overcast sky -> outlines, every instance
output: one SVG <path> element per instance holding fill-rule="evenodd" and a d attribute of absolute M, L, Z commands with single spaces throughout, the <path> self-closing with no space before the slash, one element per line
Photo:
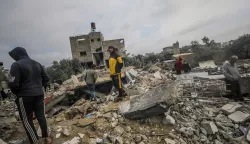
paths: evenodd
<path fill-rule="evenodd" d="M 202 36 L 207 36 L 217 42 L 234 39 L 243 34 L 250 33 L 250 0 L 0 0 L 0 61 L 3 61 L 5 66 L 9 67 L 13 61 L 7 53 L 16 46 L 20 46 L 26 48 L 30 57 L 38 61 L 44 65 L 50 65 L 53 60 L 58 60 L 71 57 L 71 53 L 69 40 L 69 36 L 81 34 L 86 34 L 90 32 L 90 23 L 95 21 L 97 30 L 102 32 L 106 40 L 110 39 L 125 38 L 126 49 L 131 53 L 138 54 L 143 54 L 149 52 L 160 52 L 163 47 L 171 45 L 178 40 L 181 46 L 189 44 L 193 40 L 201 40 Z"/>

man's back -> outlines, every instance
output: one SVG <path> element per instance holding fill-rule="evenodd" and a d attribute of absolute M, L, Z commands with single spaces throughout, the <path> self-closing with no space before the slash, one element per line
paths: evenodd
<path fill-rule="evenodd" d="M 89 70 L 87 70 L 86 73 L 85 78 L 85 82 L 88 84 L 95 84 L 95 83 L 97 79 L 97 74 L 95 70 L 91 69 Z"/>
<path fill-rule="evenodd" d="M 9 86 L 13 93 L 14 93 L 18 96 L 35 96 L 42 95 L 43 93 L 43 85 L 49 81 L 48 77 L 40 63 L 37 62 L 29 58 L 25 50 L 19 49 L 14 49 L 14 50 L 10 52 L 11 57 L 16 60 L 16 62 L 12 64 L 10 74 Z"/>

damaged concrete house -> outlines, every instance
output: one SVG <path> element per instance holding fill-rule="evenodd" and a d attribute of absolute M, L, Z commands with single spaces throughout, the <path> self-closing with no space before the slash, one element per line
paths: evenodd
<path fill-rule="evenodd" d="M 108 64 L 109 54 L 107 50 L 109 46 L 113 46 L 118 49 L 119 53 L 121 56 L 125 56 L 125 42 L 123 38 L 119 39 L 108 40 L 104 40 L 104 35 L 100 32 L 96 32 L 96 28 L 95 23 L 91 22 L 91 32 L 88 34 L 83 35 L 71 36 L 69 37 L 71 46 L 72 56 L 74 59 L 78 59 L 81 63 L 83 65 L 92 66 L 90 65 L 95 64 L 98 66 L 102 66 L 109 67 Z"/>
<path fill-rule="evenodd" d="M 165 47 L 163 48 L 163 52 L 166 52 L 170 54 L 177 55 L 175 54 L 180 54 L 180 50 L 179 43 L 178 40 L 175 44 L 174 42 L 172 46 Z"/>

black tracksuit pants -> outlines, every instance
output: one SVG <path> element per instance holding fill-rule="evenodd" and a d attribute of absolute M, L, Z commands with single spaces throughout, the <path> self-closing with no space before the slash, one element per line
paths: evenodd
<path fill-rule="evenodd" d="M 240 85 L 239 81 L 235 81 L 225 80 L 225 81 L 227 85 L 226 88 L 227 86 L 227 90 L 230 90 L 233 97 L 231 97 L 237 99 L 242 98 L 241 89 L 240 90 Z"/>
<path fill-rule="evenodd" d="M 42 137 L 48 137 L 48 131 L 47 124 L 45 116 L 44 97 L 44 95 L 40 95 L 38 96 L 26 96 L 18 97 L 15 102 L 16 102 L 18 109 L 20 117 L 23 123 L 23 125 L 30 141 L 30 143 L 34 143 L 34 142 L 38 141 L 39 137 L 38 136 L 35 128 L 33 122 L 33 111 L 39 123 L 42 133 Z"/>
<path fill-rule="evenodd" d="M 118 96 L 122 96 L 126 93 L 125 90 L 124 91 L 122 87 L 121 74 L 116 74 L 118 75 L 111 75 L 113 86 L 118 90 L 119 94 Z"/>

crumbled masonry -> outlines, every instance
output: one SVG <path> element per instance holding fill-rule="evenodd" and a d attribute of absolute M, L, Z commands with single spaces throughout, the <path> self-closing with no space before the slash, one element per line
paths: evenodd
<path fill-rule="evenodd" d="M 228 93 L 226 90 L 226 85 L 221 74 L 221 70 L 217 66 L 212 68 L 204 67 L 205 68 L 198 67 L 192 70 L 192 72 L 187 74 L 177 75 L 169 68 L 162 67 L 155 64 L 150 67 L 149 70 L 137 69 L 131 67 L 127 67 L 123 69 L 122 75 L 128 96 L 121 101 L 115 102 L 117 95 L 115 88 L 110 95 L 109 93 L 112 88 L 110 78 L 107 70 L 98 70 L 99 77 L 97 82 L 96 91 L 98 97 L 97 101 L 92 101 L 88 100 L 88 92 L 85 83 L 80 81 L 84 74 L 72 76 L 72 79 L 66 81 L 55 90 L 51 89 L 46 95 L 45 101 L 47 120 L 50 128 L 50 132 L 54 139 L 53 144 L 110 144 L 114 143 L 119 144 L 154 144 L 158 143 L 167 144 L 211 144 L 250 143 L 250 134 L 249 130 L 250 124 L 250 99 L 245 96 L 245 102 L 236 102 L 223 96 Z M 0 102 L 0 143 L 23 144 L 27 144 L 27 139 L 14 102 L 14 97 Z M 249 75 L 242 73 L 242 81 L 241 79 L 243 93 L 248 91 L 246 83 L 249 82 Z M 38 122 L 34 119 L 37 130 L 39 131 Z"/>

